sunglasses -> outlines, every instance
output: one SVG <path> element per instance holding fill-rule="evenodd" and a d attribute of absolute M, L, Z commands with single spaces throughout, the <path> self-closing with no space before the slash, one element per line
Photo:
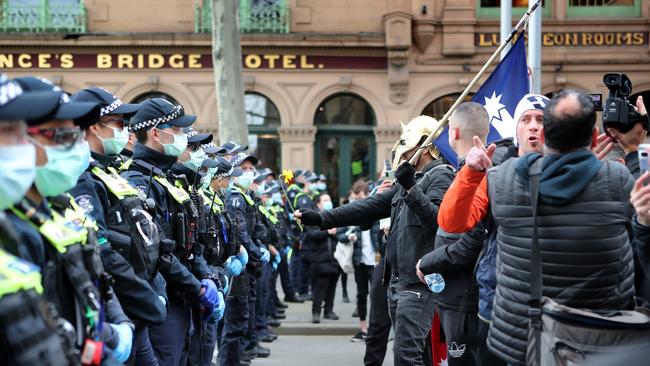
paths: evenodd
<path fill-rule="evenodd" d="M 30 135 L 39 135 L 52 140 L 55 144 L 63 146 L 68 149 L 73 147 L 75 143 L 79 142 L 85 138 L 85 131 L 82 131 L 79 127 L 63 128 L 45 128 L 43 129 L 35 127 L 28 127 L 26 132 Z"/>

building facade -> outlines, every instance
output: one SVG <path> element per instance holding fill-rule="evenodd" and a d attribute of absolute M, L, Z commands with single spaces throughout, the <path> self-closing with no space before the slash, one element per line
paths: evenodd
<path fill-rule="evenodd" d="M 400 124 L 424 113 L 440 118 L 486 61 L 499 43 L 499 0 L 239 0 L 239 10 L 247 116 L 250 134 L 249 143 L 266 165 L 276 169 L 308 168 L 330 176 L 332 195 L 343 197 L 352 180 L 363 175 L 372 179 L 383 166 L 400 133 Z M 191 0 L 1 0 L 0 27 L 0 69 L 11 76 L 38 75 L 51 80 L 70 92 L 95 84 L 118 94 L 124 101 L 139 101 L 152 96 L 161 96 L 183 104 L 187 112 L 199 115 L 199 129 L 217 133 L 217 107 L 211 63 L 211 1 Z M 608 72 L 625 72 L 633 82 L 634 93 L 644 93 L 650 103 L 650 0 L 545 0 L 543 7 L 542 92 L 548 95 L 564 87 L 608 95 L 601 76 Z M 513 0 L 513 24 L 525 12 L 526 1 Z"/>

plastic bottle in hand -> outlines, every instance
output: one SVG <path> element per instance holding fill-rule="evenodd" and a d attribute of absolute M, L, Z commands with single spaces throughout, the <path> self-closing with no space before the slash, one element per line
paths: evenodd
<path fill-rule="evenodd" d="M 440 273 L 433 273 L 431 274 L 425 275 L 425 280 L 430 290 L 435 293 L 439 293 L 443 291 L 445 287 L 445 283 L 444 279 Z"/>

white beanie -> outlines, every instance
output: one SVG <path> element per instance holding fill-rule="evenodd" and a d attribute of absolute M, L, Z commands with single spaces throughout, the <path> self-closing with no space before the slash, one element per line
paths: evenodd
<path fill-rule="evenodd" d="M 535 109 L 536 110 L 543 111 L 550 101 L 546 96 L 537 94 L 527 94 L 520 100 L 515 110 L 514 115 L 514 120 L 516 125 L 517 125 L 522 114 L 524 114 L 526 111 Z"/>

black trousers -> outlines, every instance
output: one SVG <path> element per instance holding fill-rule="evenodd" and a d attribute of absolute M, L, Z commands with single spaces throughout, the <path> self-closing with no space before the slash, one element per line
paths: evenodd
<path fill-rule="evenodd" d="M 384 269 L 384 259 L 382 259 L 378 265 L 374 268 L 371 280 L 370 291 L 370 311 L 368 333 L 366 341 L 366 349 L 364 357 L 364 365 L 369 366 L 380 366 L 383 364 L 387 348 L 391 326 L 390 315 L 389 317 L 387 294 L 387 287 L 382 286 L 382 282 Z"/>
<path fill-rule="evenodd" d="M 388 298 L 389 310 L 395 331 L 395 337 L 393 350 L 394 356 L 394 365 L 424 366 L 432 364 L 431 353 L 431 340 L 430 336 L 435 307 L 433 294 L 426 285 L 420 283 L 416 284 L 400 284 L 397 276 L 391 278 Z"/>
<path fill-rule="evenodd" d="M 507 363 L 491 353 L 487 346 L 487 338 L 490 325 L 488 322 L 484 321 L 477 317 L 478 319 L 478 340 L 479 344 L 478 349 L 478 356 L 480 363 L 477 365 L 484 365 L 507 366 Z"/>
<path fill-rule="evenodd" d="M 467 366 L 482 365 L 479 353 L 479 346 L 480 342 L 478 334 L 479 319 L 477 313 L 467 313 L 441 307 L 438 307 L 441 321 L 441 326 L 445 335 L 448 350 L 447 355 L 447 361 L 450 366 Z"/>
<path fill-rule="evenodd" d="M 360 320 L 362 321 L 366 320 L 367 314 L 367 304 L 369 289 L 369 284 L 371 279 L 374 266 L 367 265 L 363 264 L 358 264 L 360 265 L 354 266 L 354 273 L 357 290 L 357 308 Z"/>
<path fill-rule="evenodd" d="M 333 309 L 334 300 L 336 287 L 339 274 L 316 274 L 313 279 L 312 290 L 313 294 L 312 313 L 315 314 L 320 314 L 322 305 L 324 301 L 324 314 L 331 313 Z"/>

